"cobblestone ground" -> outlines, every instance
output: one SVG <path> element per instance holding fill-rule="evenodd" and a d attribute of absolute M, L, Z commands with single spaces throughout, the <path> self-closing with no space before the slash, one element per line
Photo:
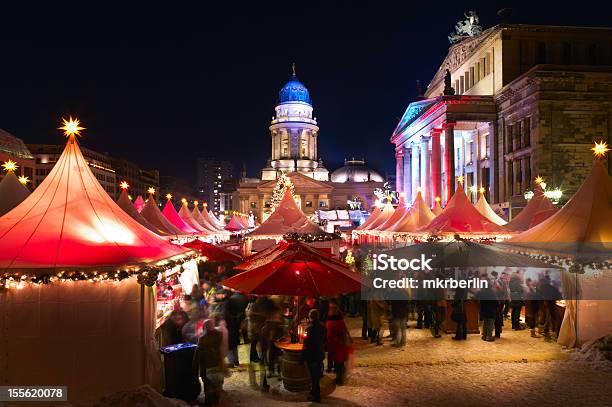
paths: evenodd
<path fill-rule="evenodd" d="M 482 341 L 479 335 L 470 335 L 467 341 L 451 341 L 451 334 L 435 340 L 427 330 L 417 330 L 410 328 L 408 335 L 408 345 L 401 349 L 392 348 L 387 340 L 382 348 L 355 338 L 358 367 L 351 373 L 348 384 L 335 388 L 329 375 L 324 381 L 324 404 L 343 406 L 581 406 L 612 406 L 612 370 L 567 359 L 567 353 L 559 345 L 530 337 L 527 331 L 505 331 L 501 339 L 492 343 Z M 298 406 L 309 405 L 304 394 L 295 394 L 284 391 L 276 378 L 269 379 L 270 392 L 260 391 L 262 376 L 259 367 L 245 363 L 240 367 L 232 370 L 232 376 L 226 380 L 222 406 Z M 360 339 L 359 320 L 348 318 L 347 322 L 354 337 Z M 247 348 L 243 345 L 241 349 L 241 361 L 248 362 Z"/>

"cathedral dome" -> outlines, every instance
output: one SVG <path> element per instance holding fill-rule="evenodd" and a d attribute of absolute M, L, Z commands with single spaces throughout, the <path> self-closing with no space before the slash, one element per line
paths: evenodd
<path fill-rule="evenodd" d="M 377 172 L 365 165 L 365 161 L 352 159 L 353 160 L 345 160 L 344 166 L 332 172 L 330 181 L 339 183 L 350 182 L 366 182 L 370 181 L 377 182 L 384 182 L 383 177 Z"/>
<path fill-rule="evenodd" d="M 279 104 L 290 102 L 302 102 L 311 105 L 311 101 L 310 97 L 309 92 L 305 86 L 300 82 L 294 74 L 293 74 L 289 81 L 283 86 L 279 93 Z"/>

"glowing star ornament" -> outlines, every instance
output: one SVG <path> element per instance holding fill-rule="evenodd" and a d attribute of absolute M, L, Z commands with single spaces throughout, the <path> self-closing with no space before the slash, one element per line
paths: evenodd
<path fill-rule="evenodd" d="M 18 167 L 18 165 L 16 163 L 9 159 L 9 160 L 3 163 L 2 165 L 3 169 L 7 172 L 14 172 Z"/>
<path fill-rule="evenodd" d="M 77 118 L 73 119 L 70 115 L 68 120 L 62 117 L 63 125 L 57 129 L 63 130 L 66 137 L 70 137 L 74 135 L 81 136 L 80 132 L 86 128 L 80 126 L 80 122 Z"/>
<path fill-rule="evenodd" d="M 544 178 L 542 176 L 538 175 L 535 179 L 534 181 L 536 185 L 539 185 L 543 183 L 544 182 Z"/>
<path fill-rule="evenodd" d="M 128 185 L 127 181 L 122 181 L 120 184 L 120 188 L 124 190 L 127 190 L 129 187 L 129 183 Z"/>
<path fill-rule="evenodd" d="M 166 199 L 171 200 L 173 198 L 172 194 L 168 193 L 167 195 L 166 193 Z"/>
<path fill-rule="evenodd" d="M 196 199 L 193 203 L 195 207 L 196 205 L 196 208 L 199 204 L 199 203 Z"/>
<path fill-rule="evenodd" d="M 187 206 L 188 204 L 188 202 L 186 198 L 182 198 L 181 201 L 183 205 Z"/>
<path fill-rule="evenodd" d="M 151 187 L 149 188 L 148 188 L 147 192 L 152 195 L 154 195 L 156 191 L 155 192 L 155 188 Z"/>
<path fill-rule="evenodd" d="M 440 203 L 441 201 L 441 197 L 437 196 L 435 198 L 435 202 Z"/>
<path fill-rule="evenodd" d="M 591 149 L 594 153 L 595 157 L 599 158 L 604 157 L 609 150 L 607 143 L 603 141 L 599 142 L 595 142 L 595 146 Z"/>
<path fill-rule="evenodd" d="M 479 190 L 479 191 L 482 195 L 483 193 L 484 195 L 485 189 L 484 187 L 480 187 Z"/>
<path fill-rule="evenodd" d="M 28 177 L 26 176 L 20 176 L 18 179 L 20 183 L 24 185 L 25 186 L 30 181 Z"/>
<path fill-rule="evenodd" d="M 473 185 L 469 187 L 469 191 L 472 193 L 476 193 L 477 189 L 478 188 L 474 185 Z"/>
<path fill-rule="evenodd" d="M 457 177 L 457 182 L 463 185 L 464 180 L 464 176 L 462 175 L 461 175 Z"/>

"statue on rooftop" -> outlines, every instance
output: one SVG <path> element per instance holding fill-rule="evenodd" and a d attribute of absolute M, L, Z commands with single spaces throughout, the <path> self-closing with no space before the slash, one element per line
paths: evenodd
<path fill-rule="evenodd" d="M 464 12 L 465 20 L 457 22 L 455 26 L 455 31 L 448 35 L 449 43 L 453 44 L 458 42 L 467 37 L 473 37 L 478 35 L 482 32 L 482 28 L 479 24 L 479 19 L 475 11 L 469 11 L 465 14 Z"/>

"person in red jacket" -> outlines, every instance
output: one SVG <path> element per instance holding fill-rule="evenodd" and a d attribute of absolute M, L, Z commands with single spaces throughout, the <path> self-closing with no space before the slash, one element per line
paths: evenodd
<path fill-rule="evenodd" d="M 335 380 L 336 384 L 342 385 L 344 381 L 345 367 L 348 360 L 351 347 L 352 340 L 337 304 L 331 303 L 329 309 L 328 318 L 326 322 L 327 338 L 327 347 L 330 358 L 333 362 L 336 378 Z"/>

